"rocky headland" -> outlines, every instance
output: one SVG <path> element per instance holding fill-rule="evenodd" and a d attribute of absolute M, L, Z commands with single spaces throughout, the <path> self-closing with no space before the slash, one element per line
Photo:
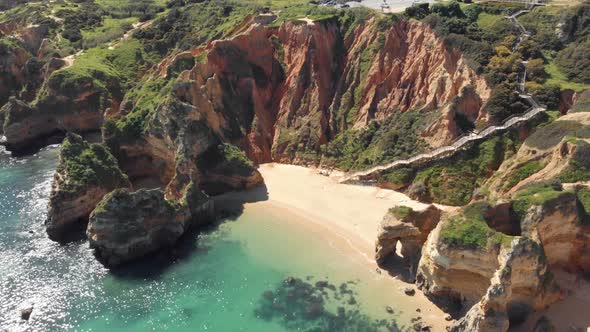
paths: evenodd
<path fill-rule="evenodd" d="M 66 243 L 72 235 L 85 236 L 105 265 L 116 266 L 172 246 L 192 226 L 198 227 L 215 218 L 214 196 L 264 185 L 257 165 L 273 162 L 321 167 L 325 172 L 361 170 L 448 145 L 458 138 L 527 111 L 527 93 L 534 94 L 549 112 L 480 140 L 450 156 L 379 173 L 372 184 L 405 192 L 410 197 L 426 204 L 424 208 L 393 206 L 384 217 L 376 238 L 375 261 L 386 270 L 390 260 L 399 256 L 410 281 L 451 314 L 454 331 L 506 331 L 568 295 L 557 275 L 564 273 L 585 278 L 590 274 L 589 103 L 586 78 L 571 70 L 569 60 L 584 56 L 575 49 L 584 42 L 585 28 L 567 23 L 583 21 L 589 5 L 559 10 L 560 16 L 539 7 L 520 17 L 531 38 L 523 40 L 520 26 L 504 18 L 517 9 L 487 4 L 423 4 L 410 7 L 403 15 L 384 15 L 364 9 L 335 10 L 306 4 L 303 12 L 296 6 L 277 9 L 237 3 L 228 6 L 214 1 L 170 1 L 169 9 L 151 13 L 142 24 L 123 26 L 97 38 L 94 29 L 104 26 L 104 18 L 96 15 L 101 5 L 89 0 L 72 10 L 57 10 L 51 1 L 0 13 L 0 132 L 5 149 L 18 154 L 65 137 L 53 183 L 46 228 L 51 239 Z M 87 133 L 101 134 L 98 141 L 90 144 Z M 574 84 L 554 74 L 561 69 Z M 9 6 L 19 8 L 20 1 L 9 1 Z"/>

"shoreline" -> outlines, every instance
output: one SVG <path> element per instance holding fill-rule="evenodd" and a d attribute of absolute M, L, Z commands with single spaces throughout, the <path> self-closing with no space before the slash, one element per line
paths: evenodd
<path fill-rule="evenodd" d="M 405 323 L 410 324 L 411 319 L 420 315 L 423 322 L 431 326 L 433 331 L 443 331 L 451 324 L 443 319 L 447 314 L 434 304 L 413 284 L 407 283 L 391 275 L 385 270 L 381 270 L 374 259 L 374 244 L 377 238 L 378 226 L 388 209 L 397 205 L 403 205 L 421 209 L 429 205 L 412 200 L 404 194 L 390 190 L 373 187 L 365 187 L 338 183 L 334 178 L 318 174 L 318 170 L 300 166 L 273 163 L 260 165 L 259 169 L 265 181 L 268 199 L 254 202 L 248 201 L 252 191 L 230 193 L 224 199 L 244 201 L 244 210 L 263 210 L 280 216 L 289 222 L 320 235 L 333 248 L 340 252 L 362 269 L 366 269 L 376 279 L 389 285 L 391 292 L 386 298 L 401 312 L 398 317 Z M 403 291 L 407 286 L 417 290 L 414 296 L 405 295 Z"/>

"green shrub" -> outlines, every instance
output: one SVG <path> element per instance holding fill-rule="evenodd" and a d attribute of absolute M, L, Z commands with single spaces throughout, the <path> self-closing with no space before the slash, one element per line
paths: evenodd
<path fill-rule="evenodd" d="M 555 62 L 561 71 L 570 79 L 576 82 L 585 83 L 590 83 L 590 39 L 580 42 L 574 42 L 558 53 Z"/>
<path fill-rule="evenodd" d="M 505 182 L 504 189 L 506 191 L 510 189 L 523 180 L 527 178 L 536 173 L 545 167 L 538 162 L 533 161 L 525 164 L 519 168 L 515 171 L 509 174 Z"/>
<path fill-rule="evenodd" d="M 525 217 L 529 208 L 534 205 L 541 205 L 548 201 L 556 198 L 565 193 L 562 189 L 560 182 L 546 182 L 544 183 L 536 183 L 527 186 L 516 193 L 512 206 L 513 210 L 518 215 L 521 220 Z"/>
<path fill-rule="evenodd" d="M 554 147 L 561 142 L 564 137 L 569 136 L 580 138 L 590 138 L 590 126 L 584 125 L 577 121 L 563 120 L 558 120 L 537 129 L 534 133 L 529 136 L 525 142 L 525 144 L 531 147 L 544 150 Z"/>
<path fill-rule="evenodd" d="M 458 206 L 467 204 L 471 199 L 475 190 L 487 180 L 506 158 L 516 152 L 516 146 L 508 133 L 502 137 L 494 137 L 448 159 L 441 160 L 418 171 L 412 185 L 421 184 L 427 188 L 428 197 L 437 203 Z"/>
<path fill-rule="evenodd" d="M 205 172 L 211 170 L 226 175 L 234 175 L 250 176 L 255 170 L 254 165 L 251 160 L 249 160 L 243 151 L 234 145 L 224 143 L 212 147 L 201 156 L 197 162 L 199 169 Z"/>
<path fill-rule="evenodd" d="M 571 112 L 590 112 L 590 91 L 586 91 L 582 93 L 581 93 L 572 107 Z"/>
<path fill-rule="evenodd" d="M 117 161 L 106 147 L 100 144 L 91 144 L 85 141 L 79 136 L 71 133 L 64 141 L 61 148 L 61 157 L 59 166 L 57 172 L 61 174 L 66 174 L 66 181 L 60 184 L 60 190 L 67 192 L 75 192 L 86 189 L 90 186 L 99 186 L 107 188 L 115 188 L 128 185 L 128 178 L 118 167 Z"/>
<path fill-rule="evenodd" d="M 382 122 L 373 121 L 367 127 L 358 130 L 352 129 L 343 132 L 327 145 L 325 157 L 337 160 L 338 167 L 345 170 L 370 168 L 370 166 L 408 157 L 424 150 L 427 145 L 417 134 L 425 125 L 428 121 L 422 112 L 414 111 L 402 112 L 396 111 Z"/>
<path fill-rule="evenodd" d="M 451 217 L 444 225 L 441 231 L 441 240 L 446 244 L 455 248 L 477 250 L 483 250 L 492 245 L 508 245 L 513 237 L 495 231 L 488 226 L 483 214 L 490 206 L 484 202 L 478 202 L 469 205 L 464 208 L 459 215 Z"/>
<path fill-rule="evenodd" d="M 389 213 L 391 214 L 399 220 L 402 221 L 410 215 L 413 211 L 413 209 L 409 207 L 405 206 L 397 206 L 389 209 Z"/>
<path fill-rule="evenodd" d="M 402 186 L 406 186 L 410 184 L 416 173 L 416 172 L 413 168 L 405 167 L 400 167 L 386 173 L 381 176 L 386 181 L 394 185 Z"/>

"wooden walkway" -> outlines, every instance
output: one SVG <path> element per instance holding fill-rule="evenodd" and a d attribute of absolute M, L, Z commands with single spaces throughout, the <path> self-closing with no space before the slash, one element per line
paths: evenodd
<path fill-rule="evenodd" d="M 429 152 L 419 154 L 408 159 L 396 160 L 387 164 L 376 166 L 367 170 L 345 174 L 339 181 L 341 183 L 365 183 L 374 181 L 375 175 L 398 168 L 398 167 L 420 165 L 433 161 L 447 158 L 469 147 L 475 142 L 484 140 L 496 134 L 528 121 L 547 109 L 539 104 L 533 97 L 525 92 L 526 66 L 524 72 L 519 79 L 518 86 L 520 97 L 526 100 L 531 106 L 526 112 L 506 118 L 503 123 L 499 125 L 489 125 L 482 129 L 459 137 L 453 144 L 441 147 Z M 527 9 L 521 10 L 507 17 L 518 29 L 520 33 L 518 41 L 513 47 L 515 51 L 523 41 L 530 37 L 529 33 L 521 23 L 516 19 L 520 15 L 530 12 L 534 5 L 530 5 Z"/>

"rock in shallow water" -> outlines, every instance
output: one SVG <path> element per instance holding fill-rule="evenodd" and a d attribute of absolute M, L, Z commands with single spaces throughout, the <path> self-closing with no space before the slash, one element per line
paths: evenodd
<path fill-rule="evenodd" d="M 98 256 L 102 258 L 107 265 L 114 266 L 156 251 L 159 249 L 173 245 L 187 229 L 191 212 L 196 212 L 195 207 L 191 208 L 185 204 L 167 201 L 164 197 L 164 193 L 160 189 L 131 192 L 125 189 L 118 189 L 107 195 L 98 205 L 91 215 L 87 231 L 90 247 L 96 249 Z M 202 202 L 203 211 L 207 210 L 209 201 Z"/>
<path fill-rule="evenodd" d="M 22 320 L 29 320 L 33 310 L 33 309 L 32 305 L 31 307 L 23 308 L 20 312 L 20 316 Z"/>

